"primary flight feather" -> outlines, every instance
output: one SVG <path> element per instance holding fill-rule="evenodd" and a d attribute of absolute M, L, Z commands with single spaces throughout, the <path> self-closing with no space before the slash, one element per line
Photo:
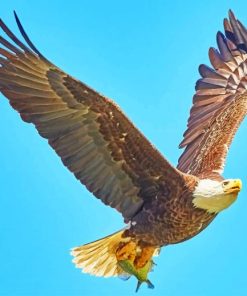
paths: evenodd
<path fill-rule="evenodd" d="M 104 203 L 118 210 L 129 226 L 112 235 L 89 244 L 72 249 L 75 264 L 85 272 L 99 276 L 127 276 L 134 275 L 138 280 L 138 288 L 142 282 L 146 282 L 150 288 L 154 287 L 147 278 L 153 264 L 152 257 L 157 255 L 161 247 L 181 242 L 194 236 L 204 229 L 215 217 L 218 213 L 232 204 L 236 199 L 242 185 L 239 179 L 224 180 L 222 176 L 226 155 L 235 133 L 247 112 L 247 31 L 230 10 L 229 19 L 224 20 L 225 35 L 219 32 L 216 37 L 219 50 L 211 48 L 208 52 L 213 69 L 201 64 L 199 71 L 202 77 L 197 82 L 187 129 L 180 147 L 185 149 L 180 158 L 177 168 L 173 167 L 131 122 L 114 102 L 95 91 L 83 83 L 64 72 L 48 60 L 38 51 L 25 32 L 16 14 L 15 19 L 26 44 L 19 40 L 0 19 L 0 26 L 11 42 L 0 36 L 0 91 L 9 101 L 12 107 L 18 111 L 24 121 L 34 124 L 41 136 L 45 138 L 60 157 L 64 164 L 86 188 Z"/>

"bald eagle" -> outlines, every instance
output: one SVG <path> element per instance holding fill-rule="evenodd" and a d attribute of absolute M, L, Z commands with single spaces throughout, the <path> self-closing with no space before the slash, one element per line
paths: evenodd
<path fill-rule="evenodd" d="M 241 179 L 223 179 L 222 174 L 228 149 L 237 130 L 247 112 L 247 31 L 230 10 L 228 19 L 224 20 L 225 34 L 217 33 L 218 50 L 210 47 L 209 56 L 212 67 L 200 65 L 199 70 L 201 77 L 196 84 L 196 88 L 187 128 L 180 146 L 185 149 L 179 159 L 177 167 L 172 166 L 132 123 L 115 103 L 78 80 L 67 74 L 43 56 L 31 41 L 22 26 L 16 14 L 15 19 L 25 42 L 20 41 L 0 19 L 0 27 L 10 40 L 0 37 L 0 91 L 8 99 L 11 106 L 20 113 L 21 118 L 26 122 L 33 123 L 42 137 L 46 138 L 51 146 L 61 158 L 63 163 L 88 190 L 105 204 L 114 208 L 121 213 L 127 226 L 120 231 L 91 243 L 71 249 L 77 267 L 90 274 L 106 277 L 134 275 L 138 280 L 138 289 L 142 282 L 146 282 L 150 288 L 154 287 L 148 279 L 148 273 L 152 268 L 154 256 L 158 254 L 161 247 L 182 242 L 195 236 L 211 223 L 218 213 L 230 206 L 236 199 L 241 189 Z"/>

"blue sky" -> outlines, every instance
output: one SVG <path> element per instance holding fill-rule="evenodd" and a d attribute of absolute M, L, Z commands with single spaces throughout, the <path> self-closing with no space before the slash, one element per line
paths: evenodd
<path fill-rule="evenodd" d="M 177 148 L 185 128 L 195 83 L 199 76 L 197 70 L 199 63 L 208 63 L 207 53 L 209 46 L 215 45 L 215 33 L 222 28 L 222 20 L 227 14 L 228 9 L 232 8 L 238 17 L 247 25 L 247 1 L 185 1 L 130 1 L 46 1 L 10 1 L 1 2 L 1 17 L 17 33 L 12 11 L 16 10 L 32 40 L 44 55 L 67 72 L 85 82 L 105 95 L 114 99 L 141 130 L 175 166 L 181 151 Z M 4 98 L 0 95 L 0 134 L 1 138 L 0 155 L 0 263 L 0 295 L 133 295 L 137 280 L 131 279 L 127 282 L 116 279 L 95 278 L 80 272 L 71 262 L 70 248 L 97 239 L 120 229 L 124 223 L 118 213 L 102 204 L 86 191 L 65 167 L 44 139 L 39 136 L 33 126 L 22 122 L 17 113 L 12 110 Z M 149 290 L 144 286 L 139 290 L 141 295 L 192 296 L 213 295 L 246 295 L 246 267 L 247 263 L 246 248 L 247 242 L 246 233 L 247 225 L 246 212 L 247 206 L 246 191 L 246 144 L 247 122 L 244 122 L 236 135 L 227 160 L 224 177 L 241 178 L 243 182 L 243 189 L 236 203 L 222 214 L 202 233 L 189 241 L 165 248 L 156 260 L 157 266 L 150 276 L 156 290 Z"/>

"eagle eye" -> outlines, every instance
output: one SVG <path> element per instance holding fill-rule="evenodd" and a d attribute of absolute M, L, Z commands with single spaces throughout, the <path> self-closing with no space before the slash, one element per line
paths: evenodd
<path fill-rule="evenodd" d="M 229 184 L 229 181 L 223 181 L 223 186 L 225 186 Z"/>

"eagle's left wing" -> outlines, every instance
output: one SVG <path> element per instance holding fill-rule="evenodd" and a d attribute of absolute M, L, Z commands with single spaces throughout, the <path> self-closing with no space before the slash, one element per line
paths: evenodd
<path fill-rule="evenodd" d="M 171 191 L 175 192 L 182 189 L 184 185 L 183 174 L 171 165 L 167 161 L 152 145 L 122 112 L 119 107 L 110 100 L 64 72 L 46 59 L 35 47 L 27 36 L 17 17 L 16 19 L 20 30 L 29 47 L 21 42 L 7 27 L 1 20 L 0 26 L 10 39 L 10 43 L 4 38 L 0 37 L 0 91 L 8 98 L 10 103 L 20 114 L 23 120 L 34 124 L 41 136 L 46 138 L 68 168 L 92 193 L 104 203 L 120 211 L 127 222 L 143 207 L 146 200 L 157 197 L 157 193 L 161 190 L 163 195 L 169 195 Z"/>
<path fill-rule="evenodd" d="M 196 92 L 193 99 L 193 104 L 188 122 L 188 128 L 184 134 L 184 138 L 180 145 L 180 148 L 186 147 L 179 159 L 178 167 L 181 171 L 201 177 L 221 178 L 228 149 L 237 130 L 240 124 L 247 114 L 247 31 L 243 25 L 237 20 L 231 11 L 229 13 L 229 21 L 224 19 L 225 37 L 220 31 L 217 35 L 218 50 L 210 48 L 209 52 L 209 56 L 213 69 L 203 65 L 198 68 L 202 78 L 196 82 Z"/>

